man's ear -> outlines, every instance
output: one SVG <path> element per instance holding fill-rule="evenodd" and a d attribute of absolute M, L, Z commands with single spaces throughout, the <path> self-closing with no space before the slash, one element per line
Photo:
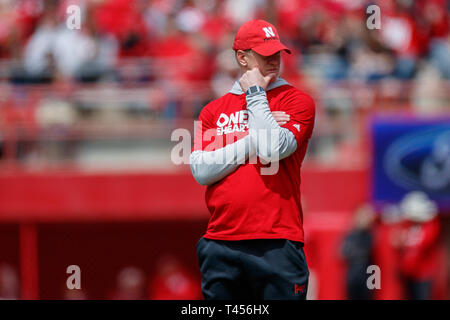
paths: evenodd
<path fill-rule="evenodd" d="M 236 59 L 240 67 L 246 67 L 248 63 L 247 56 L 245 52 L 246 51 L 241 50 L 237 50 L 236 53 Z"/>

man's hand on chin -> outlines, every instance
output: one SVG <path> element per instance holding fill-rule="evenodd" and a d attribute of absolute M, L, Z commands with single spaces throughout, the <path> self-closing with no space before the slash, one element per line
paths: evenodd
<path fill-rule="evenodd" d="M 265 76 L 263 76 L 259 69 L 256 66 L 254 69 L 248 70 L 243 74 L 239 80 L 239 83 L 243 91 L 246 92 L 250 86 L 259 86 L 266 90 L 267 86 L 271 83 L 276 76 L 276 73 L 271 73 Z"/>

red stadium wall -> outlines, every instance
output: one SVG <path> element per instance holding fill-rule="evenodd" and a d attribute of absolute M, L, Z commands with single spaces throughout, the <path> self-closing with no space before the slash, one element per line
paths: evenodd
<path fill-rule="evenodd" d="M 0 258 L 20 267 L 23 298 L 60 298 L 67 276 L 65 272 L 67 265 L 78 264 L 83 272 L 83 282 L 90 298 L 107 298 L 117 271 L 127 265 L 139 265 L 150 277 L 154 269 L 155 258 L 165 252 L 170 252 L 178 256 L 194 277 L 199 279 L 195 250 L 195 243 L 205 230 L 209 214 L 204 203 L 204 188 L 196 183 L 187 170 L 176 174 L 154 173 L 128 174 L 94 174 L 66 173 L 43 174 L 18 172 L 0 175 Z M 342 171 L 327 171 L 311 168 L 304 168 L 302 187 L 305 209 L 306 253 L 310 267 L 317 276 L 317 299 L 345 299 L 345 264 L 339 256 L 340 241 L 349 229 L 353 210 L 369 198 L 369 174 L 367 170 Z M 394 276 L 382 277 L 382 289 L 377 298 L 400 298 Z M 392 274 L 390 265 L 383 267 L 383 274 Z M 377 245 L 383 247 L 382 236 Z"/>

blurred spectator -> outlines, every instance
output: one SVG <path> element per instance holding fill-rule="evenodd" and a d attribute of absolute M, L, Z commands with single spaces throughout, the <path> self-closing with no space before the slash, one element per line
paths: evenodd
<path fill-rule="evenodd" d="M 145 20 L 145 13 L 147 10 L 147 1 L 141 0 L 103 0 L 99 1 L 93 1 L 91 9 L 91 18 L 96 29 L 101 34 L 105 34 L 113 36 L 119 42 L 119 57 L 138 57 L 146 55 L 149 43 L 148 26 Z"/>
<path fill-rule="evenodd" d="M 238 75 L 240 71 L 239 70 L 235 61 L 235 52 L 231 49 L 226 49 L 217 54 L 215 62 L 218 70 L 212 78 L 211 81 L 211 87 L 215 97 L 217 98 L 225 94 L 229 91 Z"/>
<path fill-rule="evenodd" d="M 0 3 L 0 58 L 18 58 L 21 54 L 21 50 L 25 42 L 34 31 L 37 23 L 42 16 L 43 4 L 43 0 L 2 0 Z"/>
<path fill-rule="evenodd" d="M 43 2 L 44 6 L 43 13 L 34 32 L 30 37 L 23 50 L 23 68 L 19 68 L 12 71 L 11 77 L 13 82 L 38 83 L 47 83 L 52 81 L 55 75 L 55 58 L 52 48 L 55 42 L 57 28 L 58 24 L 57 3 L 54 1 Z"/>
<path fill-rule="evenodd" d="M 450 34 L 446 38 L 432 39 L 430 46 L 430 61 L 435 68 L 435 69 L 439 71 L 444 79 L 450 80 Z"/>
<path fill-rule="evenodd" d="M 353 300 L 365 300 L 372 299 L 371 291 L 367 286 L 366 282 L 367 278 L 367 267 L 373 264 L 373 258 L 372 254 L 373 242 L 372 226 L 376 218 L 376 214 L 373 207 L 369 204 L 365 204 L 356 211 L 354 218 L 354 224 L 353 228 L 345 238 L 342 245 L 342 255 L 347 263 L 347 275 L 346 282 L 348 299 Z"/>
<path fill-rule="evenodd" d="M 118 274 L 116 279 L 116 283 L 115 287 L 110 295 L 110 299 L 115 300 L 141 300 L 146 299 L 146 277 L 144 272 L 140 269 L 136 267 L 132 266 L 128 266 L 121 269 Z"/>
<path fill-rule="evenodd" d="M 187 33 L 198 32 L 202 29 L 205 23 L 206 19 L 206 12 L 202 8 L 202 7 L 198 5 L 196 7 L 195 1 L 189 0 L 185 2 L 184 6 L 177 14 L 176 19 L 177 27 L 182 31 Z M 205 3 L 204 2 L 199 3 Z"/>
<path fill-rule="evenodd" d="M 20 299 L 20 286 L 19 279 L 16 268 L 8 264 L 0 264 L 0 300 L 15 300 Z"/>
<path fill-rule="evenodd" d="M 412 1 L 394 1 L 393 7 L 389 8 L 381 9 L 383 13 L 383 23 L 380 34 L 380 39 L 385 46 L 393 51 L 397 56 L 397 60 L 394 75 L 395 76 L 401 79 L 409 79 L 413 77 L 416 70 L 417 59 L 421 51 L 420 35 L 418 33 L 418 29 L 411 14 L 413 3 Z"/>
<path fill-rule="evenodd" d="M 265 0 L 249 0 L 245 1 L 235 0 L 225 0 L 225 14 L 232 22 L 236 26 L 242 25 L 246 21 L 250 20 L 254 18 L 258 7 L 263 6 L 269 1 Z"/>
<path fill-rule="evenodd" d="M 402 201 L 400 205 L 404 220 L 399 238 L 398 245 L 400 256 L 400 271 L 402 279 L 404 283 L 405 295 L 407 299 L 419 300 L 432 299 L 433 287 L 433 275 L 436 271 L 439 255 L 439 246 L 440 224 L 437 214 L 438 212 L 436 204 L 427 197 L 426 193 L 415 191 L 407 194 Z"/>
<path fill-rule="evenodd" d="M 192 300 L 201 299 L 200 280 L 195 279 L 190 273 L 190 272 L 183 267 L 182 262 L 172 255 L 163 255 L 157 262 L 155 274 L 150 283 L 150 290 L 149 295 L 151 300 Z"/>

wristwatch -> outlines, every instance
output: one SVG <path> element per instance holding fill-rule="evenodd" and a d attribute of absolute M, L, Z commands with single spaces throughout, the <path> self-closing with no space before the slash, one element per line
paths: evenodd
<path fill-rule="evenodd" d="M 266 91 L 260 86 L 255 85 L 250 87 L 249 87 L 246 92 L 246 95 L 248 95 L 256 93 L 262 92 Z"/>

